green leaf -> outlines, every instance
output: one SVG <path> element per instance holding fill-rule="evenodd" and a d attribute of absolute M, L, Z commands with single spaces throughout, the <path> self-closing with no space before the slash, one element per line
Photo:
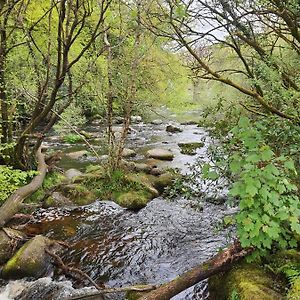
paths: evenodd
<path fill-rule="evenodd" d="M 284 163 L 284 167 L 289 170 L 295 171 L 295 167 L 294 162 L 293 160 L 289 160 Z"/>

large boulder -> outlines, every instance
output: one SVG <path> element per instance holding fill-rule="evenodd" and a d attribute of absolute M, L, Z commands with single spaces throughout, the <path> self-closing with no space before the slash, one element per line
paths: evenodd
<path fill-rule="evenodd" d="M 240 264 L 232 268 L 229 272 L 214 276 L 209 279 L 209 291 L 211 300 L 225 300 L 229 299 L 254 300 L 282 300 L 286 298 L 277 289 L 279 284 L 271 274 L 264 270 L 261 266 L 253 264 Z"/>
<path fill-rule="evenodd" d="M 156 149 L 152 149 L 148 151 L 147 151 L 146 155 L 147 157 L 162 160 L 169 160 L 169 161 L 173 160 L 174 156 L 174 154 L 169 150 L 165 149 L 155 148 Z"/>
<path fill-rule="evenodd" d="M 10 257 L 14 254 L 17 248 L 20 244 L 23 239 L 27 236 L 23 233 L 19 231 L 13 229 L 7 228 L 0 230 L 0 265 L 1 265 L 8 261 Z"/>
<path fill-rule="evenodd" d="M 6 279 L 17 279 L 25 277 L 39 277 L 46 273 L 48 267 L 50 262 L 49 257 L 45 251 L 52 243 L 49 239 L 40 235 L 37 235 L 29 241 L 24 244 L 16 253 L 4 266 L 1 273 L 2 277 Z"/>
<path fill-rule="evenodd" d="M 66 155 L 66 156 L 72 159 L 77 159 L 75 160 L 82 158 L 82 157 L 86 157 L 88 155 L 88 151 L 86 150 L 80 150 L 82 151 L 77 151 L 64 154 Z"/>
<path fill-rule="evenodd" d="M 73 180 L 74 178 L 82 175 L 82 172 L 76 169 L 72 168 L 70 169 L 68 169 L 65 173 L 66 178 L 70 180 Z"/>
<path fill-rule="evenodd" d="M 169 125 L 166 127 L 166 131 L 172 133 L 176 133 L 184 131 L 181 129 L 181 128 L 174 125 Z"/>

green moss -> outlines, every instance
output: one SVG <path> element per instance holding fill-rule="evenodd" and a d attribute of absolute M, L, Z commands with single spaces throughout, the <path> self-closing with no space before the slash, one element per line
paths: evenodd
<path fill-rule="evenodd" d="M 290 289 L 288 293 L 287 298 L 289 300 L 300 300 L 300 278 L 299 278 L 295 280 Z"/>
<path fill-rule="evenodd" d="M 45 270 L 47 262 L 45 259 L 45 248 L 49 240 L 47 238 L 38 235 L 23 245 L 9 261 L 5 265 L 2 270 L 1 275 L 5 278 L 10 278 L 35 277 L 39 277 Z"/>
<path fill-rule="evenodd" d="M 227 273 L 212 277 L 209 281 L 209 286 L 211 299 L 216 300 L 229 300 L 233 293 L 237 294 L 240 300 L 275 300 L 284 299 L 277 287 L 278 285 L 273 276 L 258 265 L 245 263 L 234 267 L 232 270 Z"/>
<path fill-rule="evenodd" d="M 62 192 L 64 196 L 68 198 L 74 203 L 78 205 L 86 205 L 91 203 L 95 201 L 96 197 L 95 193 L 87 188 L 85 185 L 81 184 L 70 184 L 65 186 L 64 185 Z"/>
<path fill-rule="evenodd" d="M 146 191 L 132 191 L 128 192 L 115 194 L 115 200 L 120 206 L 133 210 L 138 210 L 146 206 L 148 202 L 152 199 L 152 197 L 150 193 Z"/>

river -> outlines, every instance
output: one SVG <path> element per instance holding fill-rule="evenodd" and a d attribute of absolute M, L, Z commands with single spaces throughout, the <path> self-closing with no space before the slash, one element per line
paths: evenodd
<path fill-rule="evenodd" d="M 82 269 L 97 282 L 104 282 L 107 286 L 114 287 L 128 286 L 136 284 L 160 284 L 170 280 L 209 258 L 230 242 L 231 229 L 220 229 L 220 223 L 223 217 L 233 213 L 233 209 L 224 204 L 216 204 L 206 201 L 204 197 L 187 200 L 182 197 L 177 197 L 171 201 L 160 197 L 153 200 L 143 209 L 138 212 L 132 212 L 122 208 L 112 202 L 99 199 L 92 204 L 83 207 L 42 209 L 37 210 L 34 216 L 35 221 L 30 226 L 31 232 L 43 234 L 51 238 L 68 242 L 72 247 L 61 256 L 65 262 Z M 207 150 L 212 140 L 204 129 L 193 125 L 181 125 L 183 132 L 171 134 L 165 131 L 166 124 L 156 125 L 140 123 L 133 125 L 133 130 L 129 137 L 127 146 L 137 152 L 137 156 L 134 160 L 147 162 L 144 156 L 145 151 L 152 148 L 162 148 L 171 149 L 175 156 L 172 162 L 155 161 L 159 166 L 177 168 L 183 173 L 190 173 L 190 165 L 200 158 L 208 160 Z M 52 280 L 50 277 L 32 281 L 28 280 L 10 281 L 1 288 L 0 300 L 17 299 L 21 300 L 56 299 L 67 299 L 72 296 L 89 293 L 94 288 L 81 288 L 74 285 L 62 275 L 55 274 Z M 208 299 L 207 284 L 203 282 L 178 295 L 172 299 Z M 66 169 L 71 167 L 83 170 L 87 164 L 96 163 L 94 156 L 78 160 L 73 160 L 65 156 L 59 164 Z M 47 145 L 53 149 L 61 149 L 66 153 L 83 149 L 85 145 L 70 145 L 59 142 L 54 136 L 47 140 Z M 197 150 L 197 154 L 193 156 L 180 154 L 179 142 L 204 142 L 204 147 Z M 93 134 L 95 147 L 101 154 L 101 148 L 103 132 L 101 125 L 91 125 L 84 129 Z M 119 293 L 111 295 L 103 299 L 124 299 L 124 295 Z"/>

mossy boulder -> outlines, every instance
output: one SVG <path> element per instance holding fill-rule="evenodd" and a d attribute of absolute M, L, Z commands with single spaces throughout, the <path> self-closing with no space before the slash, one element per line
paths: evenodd
<path fill-rule="evenodd" d="M 280 300 L 286 298 L 278 290 L 278 286 L 280 286 L 272 275 L 259 266 L 254 264 L 248 264 L 244 263 L 236 266 L 229 272 L 214 276 L 209 279 L 209 285 L 210 299 L 215 300 L 226 300 L 232 299 L 233 295 L 240 300 Z"/>
<path fill-rule="evenodd" d="M 178 145 L 180 148 L 181 153 L 187 155 L 196 155 L 197 153 L 197 149 L 203 147 L 204 145 L 204 143 L 202 142 L 192 142 L 190 143 L 179 143 Z"/>
<path fill-rule="evenodd" d="M 60 187 L 60 191 L 62 195 L 71 200 L 73 204 L 82 205 L 86 205 L 91 203 L 95 201 L 96 197 L 93 191 L 89 190 L 87 187 L 82 184 L 73 183 L 71 184 L 63 185 Z"/>
<path fill-rule="evenodd" d="M 12 255 L 16 252 L 16 250 L 20 245 L 21 241 L 25 238 L 25 234 L 19 231 L 9 228 L 5 228 L 5 232 L 4 230 L 0 230 L 0 265 L 1 265 L 8 261 Z"/>
<path fill-rule="evenodd" d="M 50 260 L 45 250 L 52 242 L 47 238 L 40 235 L 37 235 L 29 241 L 24 244 L 16 253 L 4 266 L 1 273 L 2 277 L 6 279 L 17 279 L 25 277 L 33 277 L 37 278 L 45 274 L 48 268 Z"/>
<path fill-rule="evenodd" d="M 164 173 L 157 177 L 152 177 L 152 183 L 155 188 L 161 193 L 165 190 L 165 188 L 172 185 L 174 181 L 174 180 L 179 176 L 170 172 L 166 172 L 168 173 Z"/>
<path fill-rule="evenodd" d="M 152 176 L 141 173 L 131 173 L 124 176 L 124 182 L 129 186 L 127 187 L 131 190 L 143 190 L 151 194 L 152 198 L 160 196 L 159 195 L 159 193 L 156 188 L 152 185 L 152 181 L 151 180 Z"/>
<path fill-rule="evenodd" d="M 133 210 L 138 210 L 146 206 L 149 201 L 153 198 L 150 192 L 139 190 L 141 191 L 132 191 L 121 193 L 116 194 L 115 197 L 115 202 L 121 206 L 128 209 Z"/>

